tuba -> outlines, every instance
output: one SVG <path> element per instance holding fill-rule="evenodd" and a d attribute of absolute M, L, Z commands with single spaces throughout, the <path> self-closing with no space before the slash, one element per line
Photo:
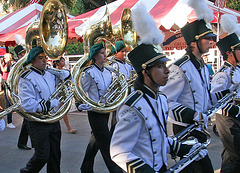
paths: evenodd
<path fill-rule="evenodd" d="M 48 0 L 44 5 L 41 15 L 40 22 L 38 21 L 33 22 L 26 30 L 26 43 L 27 51 L 26 55 L 17 62 L 12 69 L 9 74 L 7 81 L 8 86 L 13 91 L 7 93 L 8 99 L 14 105 L 17 101 L 13 94 L 18 94 L 18 80 L 21 75 L 25 70 L 24 68 L 29 68 L 23 66 L 27 58 L 27 55 L 31 48 L 35 46 L 42 46 L 45 52 L 49 57 L 53 59 L 57 59 L 61 56 L 65 49 L 67 42 L 68 35 L 67 20 L 66 14 L 63 6 L 60 1 L 56 0 Z M 22 116 L 28 120 L 41 122 L 52 123 L 57 121 L 61 119 L 70 110 L 71 106 L 71 99 L 73 96 L 71 84 L 71 80 L 67 81 L 63 81 L 56 87 L 56 91 L 50 96 L 49 100 L 56 98 L 61 102 L 61 107 L 56 111 L 52 110 L 51 109 L 47 115 L 40 113 L 26 113 L 19 105 L 17 112 Z M 54 68 L 50 70 L 58 70 Z"/>
<path fill-rule="evenodd" d="M 82 77 L 83 69 L 90 63 L 88 59 L 88 54 L 91 46 L 96 42 L 100 40 L 105 40 L 105 48 L 107 43 L 112 45 L 113 35 L 112 28 L 110 18 L 107 7 L 105 13 L 101 20 L 94 24 L 89 27 L 84 36 L 84 56 L 80 59 L 78 61 L 75 65 L 72 71 L 73 78 L 74 84 L 73 82 L 74 93 L 76 100 L 84 103 L 88 103 L 92 108 L 93 111 L 101 113 L 107 113 L 116 110 L 119 105 L 126 99 L 128 91 L 128 87 L 126 77 L 117 70 L 116 70 L 111 67 L 107 67 L 114 73 L 116 73 L 116 75 L 113 79 L 111 84 L 107 89 L 105 94 L 101 97 L 99 101 L 97 102 L 89 98 L 83 89 L 82 84 Z"/>

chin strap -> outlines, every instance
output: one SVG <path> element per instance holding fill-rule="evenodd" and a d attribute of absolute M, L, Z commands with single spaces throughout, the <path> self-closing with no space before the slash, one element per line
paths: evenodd
<path fill-rule="evenodd" d="M 238 61 L 239 62 L 237 58 L 234 50 L 232 51 L 236 62 L 238 65 Z"/>
<path fill-rule="evenodd" d="M 146 73 L 151 80 L 151 81 L 156 87 L 160 87 L 161 86 L 157 84 L 153 79 L 151 75 L 152 74 L 150 74 L 145 70 Z"/>
<path fill-rule="evenodd" d="M 195 42 L 197 43 L 197 46 L 200 54 L 204 53 L 203 52 L 199 45 L 199 41 Z"/>

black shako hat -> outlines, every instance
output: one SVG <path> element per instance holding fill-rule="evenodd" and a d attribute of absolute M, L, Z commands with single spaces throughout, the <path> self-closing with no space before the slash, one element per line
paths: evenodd
<path fill-rule="evenodd" d="M 161 62 L 165 62 L 169 60 L 166 56 L 165 54 L 161 53 L 157 47 L 151 44 L 146 44 L 142 43 L 134 49 L 128 54 L 128 57 L 133 66 L 137 73 L 141 72 L 142 70 L 147 68 L 147 64 L 148 65 L 157 60 L 160 60 Z"/>
<path fill-rule="evenodd" d="M 240 41 L 238 37 L 235 33 L 233 33 L 227 36 L 222 39 L 219 40 L 216 44 L 218 47 L 222 55 L 223 55 L 228 51 L 233 51 L 236 47 L 240 47 Z"/>
<path fill-rule="evenodd" d="M 202 18 L 201 20 L 197 20 L 191 23 L 187 24 L 182 28 L 181 27 L 181 32 L 187 44 L 190 44 L 188 43 L 196 41 L 198 40 L 202 37 L 204 36 L 211 37 L 217 37 L 215 36 L 217 35 L 213 34 L 213 30 L 210 28 L 208 26 L 204 20 Z"/>
<path fill-rule="evenodd" d="M 16 54 L 17 55 L 18 55 L 23 52 L 26 51 L 21 45 L 17 45 L 14 49 L 14 50 Z"/>

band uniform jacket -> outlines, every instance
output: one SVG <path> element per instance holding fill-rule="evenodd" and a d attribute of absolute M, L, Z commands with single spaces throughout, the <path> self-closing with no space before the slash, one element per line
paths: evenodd
<path fill-rule="evenodd" d="M 111 64 L 115 69 L 119 69 L 119 72 L 125 75 L 127 79 L 130 79 L 132 75 L 132 73 L 131 75 L 132 71 L 134 71 L 133 67 L 129 64 L 126 62 L 124 62 L 115 58 L 113 58 L 113 60 L 116 61 Z"/>
<path fill-rule="evenodd" d="M 166 85 L 159 89 L 168 97 L 170 111 L 169 112 L 169 120 L 176 124 L 184 126 L 188 124 L 192 124 L 193 122 L 194 115 L 196 112 L 200 112 L 204 113 L 207 109 L 211 108 L 213 104 L 217 102 L 218 97 L 222 97 L 221 92 L 218 96 L 218 93 L 214 94 L 210 93 L 210 77 L 208 69 L 206 65 L 203 61 L 199 61 L 193 54 L 187 54 L 169 66 L 170 73 L 169 74 L 169 80 Z"/>
<path fill-rule="evenodd" d="M 55 87 L 60 81 L 61 80 L 67 79 L 71 79 L 71 75 L 69 71 L 67 70 L 61 70 L 61 72 L 54 72 L 49 69 L 50 70 L 45 70 L 42 72 L 36 68 L 32 66 L 22 74 L 19 79 L 19 84 L 18 93 L 22 101 L 21 107 L 27 112 L 29 113 L 33 113 L 38 112 L 47 113 L 49 109 L 53 107 L 57 107 L 59 105 L 59 101 L 55 99 L 51 101 L 50 105 L 48 105 L 48 100 L 50 95 L 55 91 Z"/>
<path fill-rule="evenodd" d="M 240 70 L 239 66 L 235 67 L 230 63 L 227 61 L 225 61 L 223 66 L 220 69 L 214 76 L 211 83 L 211 92 L 217 92 L 231 88 L 233 88 L 232 87 L 237 89 L 237 96 L 238 98 L 240 93 L 239 90 L 239 86 L 238 88 L 234 87 L 234 85 L 238 86 L 240 82 Z M 219 110 L 218 113 L 221 114 L 222 114 L 222 110 Z"/>
<path fill-rule="evenodd" d="M 146 85 L 144 90 L 148 90 L 146 95 L 151 103 L 157 114 L 162 125 L 162 126 L 159 125 L 153 113 L 153 111 L 143 96 L 143 92 L 139 90 L 134 91 L 129 95 L 124 104 L 119 107 L 117 114 L 118 123 L 117 123 L 111 140 L 110 151 L 111 156 L 112 160 L 120 166 L 124 170 L 130 173 L 133 172 L 139 172 L 136 170 L 145 167 L 144 171 L 154 172 L 159 170 L 164 164 L 167 166 L 167 153 L 170 153 L 171 149 L 169 148 L 173 147 L 174 143 L 172 139 L 167 137 L 166 131 L 166 127 L 165 122 L 167 121 L 168 105 L 167 101 L 166 96 L 160 93 L 157 95 L 150 89 Z M 178 150 L 180 147 L 174 147 L 174 150 Z"/>
<path fill-rule="evenodd" d="M 96 64 L 86 67 L 83 71 L 82 78 L 82 85 L 84 92 L 87 92 L 88 96 L 93 100 L 97 102 L 99 101 L 100 97 L 104 95 L 107 89 L 111 83 L 112 81 L 112 72 L 109 68 L 105 66 L 102 68 L 101 68 Z"/>

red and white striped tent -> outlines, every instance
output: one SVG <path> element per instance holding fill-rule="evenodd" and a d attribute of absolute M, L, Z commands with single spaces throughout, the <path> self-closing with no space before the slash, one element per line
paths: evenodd
<path fill-rule="evenodd" d="M 4 34 L 23 27 L 40 18 L 40 16 L 43 6 L 39 4 L 35 3 L 28 6 L 13 12 L 0 18 L 0 34 Z"/>
<path fill-rule="evenodd" d="M 25 33 L 28 26 L 30 24 L 36 20 L 40 19 L 41 12 L 43 7 L 41 4 L 35 3 L 34 4 L 28 5 L 28 6 L 13 12 L 7 15 L 0 17 L 0 42 L 4 43 L 5 46 L 11 45 L 15 45 L 15 37 L 14 39 L 15 34 L 18 34 L 25 38 Z M 70 32 L 69 34 L 69 38 L 71 38 L 80 37 L 74 32 Z M 68 19 L 69 19 L 74 16 L 68 15 L 67 14 Z"/>
<path fill-rule="evenodd" d="M 184 26 L 187 22 L 191 22 L 197 18 L 193 9 L 185 4 L 183 0 L 147 0 L 149 1 L 143 0 L 118 0 L 107 5 L 110 14 L 112 25 L 120 24 L 120 19 L 123 9 L 127 7 L 131 9 L 139 3 L 143 3 L 146 7 L 147 10 L 157 23 L 158 27 L 162 26 L 166 29 L 170 29 L 172 26 L 176 25 L 180 27 L 180 28 Z M 81 35 L 84 30 L 90 25 L 101 19 L 104 14 L 106 9 L 106 5 L 75 17 L 70 19 L 76 21 L 80 20 L 81 21 L 76 23 L 80 25 L 76 29 L 76 33 Z M 238 21 L 240 22 L 240 12 L 225 7 L 220 9 L 220 14 L 225 14 L 225 13 L 234 15 L 238 17 Z M 218 9 L 213 2 L 207 1 L 206 2 L 213 11 L 215 15 L 215 19 L 211 22 L 217 22 L 218 13 Z"/>
<path fill-rule="evenodd" d="M 126 0 L 117 0 L 107 5 L 110 15 L 112 25 L 116 25 L 120 24 L 120 20 L 123 9 L 127 7 L 131 9 L 139 3 L 143 3 L 146 7 L 147 11 L 152 15 L 158 26 L 161 30 L 168 31 L 172 29 L 180 28 L 184 26 L 188 22 L 190 22 L 196 19 L 196 15 L 193 9 L 185 4 L 183 0 Z M 69 21 L 75 21 L 74 26 L 76 27 L 71 27 L 71 30 L 75 28 L 75 32 L 81 36 L 84 34 L 88 26 L 100 20 L 104 14 L 106 9 L 106 5 L 96 9 L 80 15 L 73 18 Z M 230 14 L 237 16 L 239 23 L 240 21 L 240 12 L 224 7 L 226 8 L 220 8 L 220 15 L 225 13 Z M 218 9 L 211 1 L 206 1 L 209 7 L 213 10 L 215 17 L 212 23 L 217 23 L 218 17 Z"/>

